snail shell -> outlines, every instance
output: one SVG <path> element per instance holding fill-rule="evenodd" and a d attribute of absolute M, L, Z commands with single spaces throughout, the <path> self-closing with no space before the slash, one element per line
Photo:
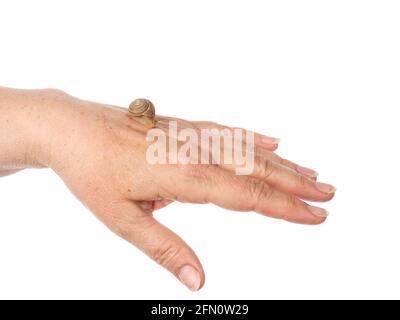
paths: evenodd
<path fill-rule="evenodd" d="M 155 108 L 152 102 L 146 99 L 135 99 L 129 106 L 129 114 L 134 117 L 141 122 L 145 124 L 149 124 L 152 126 L 156 125 L 155 124 Z"/>

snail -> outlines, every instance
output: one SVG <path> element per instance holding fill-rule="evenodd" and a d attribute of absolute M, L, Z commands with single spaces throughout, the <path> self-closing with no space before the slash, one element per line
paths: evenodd
<path fill-rule="evenodd" d="M 146 99 L 135 99 L 129 106 L 129 115 L 133 117 L 138 121 L 147 126 L 151 127 L 155 127 L 156 123 L 155 116 L 155 108 L 152 102 Z"/>

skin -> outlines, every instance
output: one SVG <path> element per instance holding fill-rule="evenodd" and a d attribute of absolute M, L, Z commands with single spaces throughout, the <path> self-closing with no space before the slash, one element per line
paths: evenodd
<path fill-rule="evenodd" d="M 145 158 L 148 143 L 145 139 L 147 129 L 143 124 L 128 117 L 126 109 L 82 100 L 71 96 L 61 91 L 52 89 L 38 90 L 21 90 L 0 88 L 0 176 L 5 176 L 26 168 L 50 168 L 56 172 L 79 200 L 116 234 L 130 242 L 172 273 L 191 290 L 198 290 L 204 285 L 205 275 L 199 260 L 191 248 L 177 235 L 156 221 L 152 213 L 174 201 L 196 203 L 211 203 L 227 209 L 238 211 L 253 211 L 266 216 L 303 224 L 317 225 L 325 221 L 328 213 L 324 209 L 308 205 L 304 200 L 326 202 L 333 198 L 336 189 L 331 185 L 317 182 L 315 171 L 299 166 L 293 162 L 283 159 L 276 154 L 278 140 L 255 134 L 255 169 L 252 176 L 235 176 L 235 165 L 150 165 Z M 178 121 L 178 128 L 193 128 L 197 130 L 204 128 L 231 128 L 208 122 L 196 122 L 174 119 Z M 172 118 L 158 117 L 160 128 Z"/>

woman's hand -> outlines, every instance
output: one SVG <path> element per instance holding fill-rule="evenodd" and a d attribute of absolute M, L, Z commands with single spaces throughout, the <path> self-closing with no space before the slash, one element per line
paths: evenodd
<path fill-rule="evenodd" d="M 57 91 L 49 90 L 38 93 L 13 93 L 22 104 L 21 94 L 29 97 L 29 106 L 24 110 L 33 116 L 27 131 L 36 137 L 35 142 L 30 139 L 19 153 L 19 161 L 13 161 L 8 157 L 0 158 L 0 172 L 6 173 L 26 167 L 50 167 L 59 175 L 74 194 L 105 224 L 115 233 L 133 244 L 170 271 L 190 289 L 197 290 L 203 286 L 205 278 L 200 262 L 191 248 L 177 235 L 156 221 L 152 213 L 174 201 L 197 203 L 213 203 L 221 207 L 237 211 L 254 211 L 267 216 L 305 224 L 320 224 L 326 219 L 327 213 L 324 209 L 308 205 L 303 200 L 328 201 L 333 198 L 335 190 L 333 186 L 316 182 L 316 171 L 301 167 L 292 162 L 281 158 L 273 152 L 277 147 L 278 140 L 255 134 L 254 167 L 253 174 L 248 176 L 235 175 L 236 163 L 215 165 L 197 164 L 150 164 L 145 156 L 150 143 L 146 139 L 147 127 L 127 116 L 126 109 L 81 100 Z M 166 126 L 172 119 L 178 122 L 178 128 L 190 128 L 198 132 L 202 129 L 232 129 L 208 122 L 191 122 L 158 116 L 158 126 L 167 132 Z M 0 148 L 7 149 L 7 143 L 0 141 Z M 0 90 L 0 108 L 10 96 L 2 102 Z M 0 122 L 6 120 L 0 116 Z"/>

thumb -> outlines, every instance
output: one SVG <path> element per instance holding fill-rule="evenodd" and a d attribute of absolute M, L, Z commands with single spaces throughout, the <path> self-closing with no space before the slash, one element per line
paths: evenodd
<path fill-rule="evenodd" d="M 106 222 L 110 229 L 120 236 L 134 245 L 155 261 L 175 275 L 178 279 L 192 291 L 197 291 L 204 285 L 205 277 L 203 269 L 199 260 L 193 250 L 177 235 L 169 229 L 160 223 L 134 203 L 128 201 L 113 208 L 111 216 L 115 218 Z"/>

